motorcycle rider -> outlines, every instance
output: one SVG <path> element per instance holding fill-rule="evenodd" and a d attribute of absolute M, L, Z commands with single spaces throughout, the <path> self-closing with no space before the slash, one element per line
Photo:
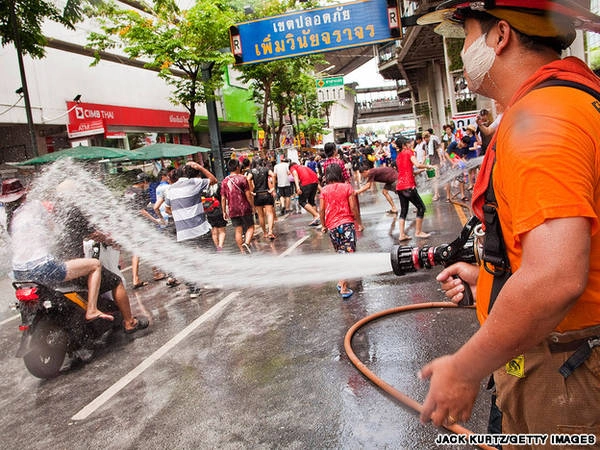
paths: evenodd
<path fill-rule="evenodd" d="M 84 258 L 83 254 L 70 258 L 61 258 L 50 246 L 54 236 L 56 224 L 49 211 L 53 209 L 52 205 L 35 200 L 26 201 L 27 191 L 19 179 L 3 180 L 0 201 L 5 204 L 7 216 L 7 227 L 13 239 L 13 273 L 16 280 L 33 280 L 52 285 L 82 277 L 87 276 L 88 294 L 88 301 L 85 318 L 89 321 L 100 319 L 113 321 L 114 317 L 99 310 L 97 304 L 99 294 L 111 290 L 116 304 L 123 315 L 125 332 L 129 333 L 148 327 L 148 320 L 144 318 L 139 319 L 132 317 L 128 297 L 120 277 L 103 268 L 98 259 Z M 79 247 L 83 248 L 80 241 Z"/>
<path fill-rule="evenodd" d="M 99 319 L 114 320 L 113 316 L 100 311 L 97 306 L 101 277 L 101 265 L 99 261 L 91 258 L 81 258 L 65 261 L 59 260 L 52 252 L 50 244 L 55 225 L 45 205 L 38 200 L 25 201 L 27 191 L 19 179 L 11 179 L 3 181 L 0 199 L 6 206 L 10 219 L 7 223 L 7 228 L 13 240 L 13 273 L 16 280 L 21 281 L 34 279 L 43 283 L 54 284 L 75 279 L 87 275 L 88 297 L 86 315 L 86 320 L 91 321 Z"/>
<path fill-rule="evenodd" d="M 63 259 L 85 258 L 83 243 L 88 238 L 103 247 L 116 245 L 109 236 L 94 229 L 88 220 L 78 207 L 69 202 L 62 194 L 76 188 L 75 184 L 67 180 L 57 185 L 57 194 L 53 208 L 53 213 L 57 221 L 63 225 L 63 230 L 57 237 L 56 254 Z M 99 291 L 101 295 L 107 292 L 111 292 L 114 301 L 122 315 L 124 332 L 130 334 L 148 327 L 150 322 L 145 316 L 132 316 L 129 298 L 120 273 L 116 273 L 103 266 L 101 283 Z"/>

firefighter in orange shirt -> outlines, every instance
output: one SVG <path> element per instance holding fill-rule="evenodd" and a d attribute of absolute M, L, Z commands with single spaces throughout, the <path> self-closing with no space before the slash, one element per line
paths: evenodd
<path fill-rule="evenodd" d="M 507 109 L 490 145 L 473 193 L 473 211 L 484 221 L 483 209 L 498 219 L 499 228 L 494 228 L 491 219 L 485 225 L 485 250 L 488 254 L 487 268 L 496 269 L 496 278 L 480 267 L 459 263 L 443 270 L 438 277 L 447 296 L 455 302 L 461 301 L 464 288 L 457 275 L 471 287 L 477 299 L 477 313 L 482 326 L 458 352 L 429 362 L 419 373 L 431 382 L 420 419 L 440 425 L 468 420 L 482 382 L 492 371 L 497 388 L 497 403 L 502 415 L 502 433 L 590 433 L 600 440 L 600 341 L 600 159 L 600 99 L 600 80 L 576 57 L 560 58 L 561 52 L 573 43 L 576 27 L 600 31 L 600 18 L 570 0 L 498 0 L 494 2 L 443 1 L 434 12 L 419 19 L 420 24 L 446 21 L 440 31 L 458 27 L 464 29 L 465 39 L 462 56 L 469 89 L 496 100 Z M 500 248 L 496 265 L 491 264 L 493 237 L 499 237 Z M 577 148 L 577 157 L 564 159 L 565 152 Z"/>

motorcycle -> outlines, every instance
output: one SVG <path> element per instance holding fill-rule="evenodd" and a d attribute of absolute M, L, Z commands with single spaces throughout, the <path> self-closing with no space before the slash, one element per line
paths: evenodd
<path fill-rule="evenodd" d="M 101 320 L 87 321 L 85 315 L 87 304 L 87 289 L 77 284 L 62 285 L 55 287 L 50 287 L 34 281 L 14 281 L 13 285 L 17 301 L 16 307 L 20 311 L 21 321 L 19 328 L 23 333 L 16 357 L 22 357 L 29 372 L 36 377 L 43 379 L 50 379 L 59 375 L 64 365 L 76 361 L 89 362 L 98 348 L 104 347 L 115 330 L 122 328 L 122 317 L 110 295 L 100 296 L 98 300 L 99 308 L 114 316 L 114 321 Z"/>

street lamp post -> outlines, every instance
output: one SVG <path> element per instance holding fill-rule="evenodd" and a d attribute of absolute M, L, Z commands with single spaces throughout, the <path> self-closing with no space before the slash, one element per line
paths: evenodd
<path fill-rule="evenodd" d="M 208 92 L 206 102 L 207 113 L 209 132 L 211 147 L 215 162 L 215 175 L 219 181 L 224 178 L 224 174 L 221 139 L 216 104 L 214 97 L 214 92 Z M 211 74 L 213 63 L 204 63 L 201 68 L 203 82 L 208 82 L 211 78 Z"/>
<path fill-rule="evenodd" d="M 34 126 L 29 95 L 22 53 L 22 46 L 17 15 L 16 17 L 14 2 L 11 2 L 10 15 L 13 23 L 14 41 L 18 59 L 21 80 L 22 94 L 24 99 L 26 115 L 30 139 L 30 143 L 34 157 L 38 157 L 37 141 Z"/>

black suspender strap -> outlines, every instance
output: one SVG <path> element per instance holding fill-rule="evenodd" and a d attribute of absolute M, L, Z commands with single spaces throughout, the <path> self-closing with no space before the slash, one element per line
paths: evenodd
<path fill-rule="evenodd" d="M 485 235 L 482 258 L 485 270 L 494 276 L 488 309 L 488 314 L 491 309 L 501 289 L 511 274 L 510 266 L 505 246 L 500 222 L 497 210 L 497 202 L 493 185 L 493 168 L 489 180 L 488 186 L 485 193 L 485 203 L 483 207 L 485 230 Z"/>
<path fill-rule="evenodd" d="M 534 87 L 534 91 L 535 90 L 546 87 L 558 86 L 563 87 L 569 87 L 583 91 L 587 93 L 593 97 L 600 102 L 600 92 L 586 85 L 576 82 L 568 80 L 559 79 L 551 78 L 541 83 Z"/>

